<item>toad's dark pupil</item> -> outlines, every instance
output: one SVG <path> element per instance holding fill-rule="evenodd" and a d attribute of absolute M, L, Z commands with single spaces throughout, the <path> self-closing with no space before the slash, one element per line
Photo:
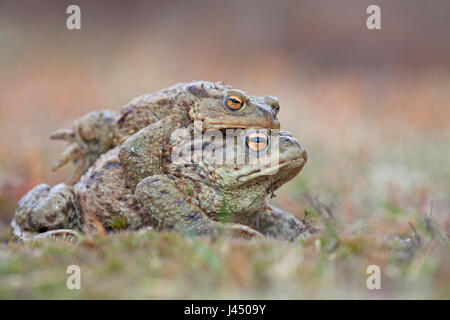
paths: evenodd
<path fill-rule="evenodd" d="M 262 134 L 256 133 L 257 134 L 253 134 L 246 137 L 246 144 L 249 149 L 258 152 L 260 152 L 264 150 L 268 147 L 268 140 L 267 136 L 262 136 Z"/>
<path fill-rule="evenodd" d="M 268 140 L 262 137 L 253 137 L 249 139 L 249 142 L 258 143 L 266 143 L 267 141 Z"/>
<path fill-rule="evenodd" d="M 226 102 L 227 106 L 231 109 L 237 110 L 243 107 L 243 103 L 241 99 L 239 97 L 233 96 L 228 96 Z"/>

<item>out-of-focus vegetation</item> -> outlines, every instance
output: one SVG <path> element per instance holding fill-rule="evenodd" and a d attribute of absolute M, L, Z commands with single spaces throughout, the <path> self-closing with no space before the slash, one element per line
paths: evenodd
<path fill-rule="evenodd" d="M 157 3 L 135 1 L 125 7 L 115 4 L 80 2 L 82 10 L 82 31 L 65 30 L 65 9 L 69 3 L 63 1 L 20 4 L 3 0 L 0 6 L 0 298 L 339 298 L 450 298 L 450 45 L 447 32 L 450 28 L 450 3 L 436 0 L 432 6 L 422 1 L 381 2 L 382 31 L 370 31 L 365 28 L 367 1 L 236 1 L 211 3 L 205 1 Z M 280 120 L 283 129 L 292 131 L 308 151 L 309 159 L 302 173 L 279 190 L 273 204 L 301 218 L 314 219 L 323 233 L 320 237 L 288 244 L 268 239 L 248 242 L 201 238 L 193 239 L 170 233 L 119 234 L 95 239 L 85 239 L 78 245 L 61 242 L 30 243 L 26 245 L 7 244 L 10 237 L 8 226 L 19 198 L 33 186 L 42 182 L 54 184 L 68 178 L 71 167 L 52 174 L 51 166 L 65 146 L 48 140 L 49 133 L 58 128 L 69 127 L 75 119 L 92 110 L 102 108 L 118 109 L 135 96 L 193 79 L 220 80 L 257 95 L 277 95 L 281 104 Z M 82 267 L 82 291 L 67 291 L 65 270 L 70 263 Z M 373 264 L 380 265 L 382 272 L 382 289 L 370 291 L 366 288 L 366 267 Z"/>
<path fill-rule="evenodd" d="M 176 298 L 180 299 L 251 298 L 274 299 L 279 298 L 448 298 L 449 291 L 448 274 L 448 256 L 443 243 L 427 241 L 423 247 L 417 248 L 406 239 L 393 239 L 388 242 L 384 239 L 365 234 L 332 236 L 329 232 L 315 239 L 285 243 L 269 239 L 254 241 L 241 241 L 218 238 L 186 238 L 178 234 L 150 231 L 143 233 L 122 233 L 94 239 L 85 239 L 76 245 L 62 241 L 56 242 L 45 241 L 28 243 L 24 245 L 12 244 L 1 250 L 0 277 L 2 281 L 0 298 L 81 298 L 85 299 L 98 298 Z M 370 291 L 366 287 L 367 267 L 373 264 L 379 265 L 382 271 L 381 290 Z M 81 290 L 68 290 L 66 286 L 66 270 L 69 265 L 81 266 Z"/>

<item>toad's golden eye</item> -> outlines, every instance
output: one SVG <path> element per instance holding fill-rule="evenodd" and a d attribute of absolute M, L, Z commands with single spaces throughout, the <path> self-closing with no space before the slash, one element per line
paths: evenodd
<path fill-rule="evenodd" d="M 268 136 L 266 134 L 258 132 L 254 132 L 256 133 L 250 133 L 246 138 L 246 144 L 248 148 L 252 151 L 257 152 L 259 153 L 264 151 L 268 148 L 269 144 Z"/>
<path fill-rule="evenodd" d="M 227 96 L 225 102 L 227 107 L 233 110 L 238 110 L 242 108 L 244 104 L 243 99 L 236 95 L 229 95 L 231 96 Z"/>

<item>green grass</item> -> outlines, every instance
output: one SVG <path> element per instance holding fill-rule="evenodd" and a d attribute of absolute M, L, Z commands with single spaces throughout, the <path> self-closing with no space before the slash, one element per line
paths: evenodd
<path fill-rule="evenodd" d="M 56 240 L 3 245 L 0 250 L 0 299 L 35 298 L 65 298 L 70 299 L 87 298 L 204 298 L 208 299 L 221 298 L 380 298 L 447 298 L 450 293 L 450 284 L 440 278 L 448 279 L 449 247 L 436 241 L 426 241 L 414 252 L 409 260 L 396 259 L 396 254 L 412 251 L 407 242 L 383 240 L 369 235 L 357 234 L 351 236 L 339 235 L 333 227 L 328 227 L 320 237 L 290 243 L 268 239 L 243 241 L 220 238 L 188 237 L 175 233 L 150 231 L 138 233 L 123 232 L 95 238 L 83 238 L 78 245 Z M 372 264 L 378 264 L 383 272 L 382 289 L 373 291 L 366 289 L 366 268 Z M 78 265 L 81 269 L 81 290 L 69 290 L 66 286 L 67 277 L 66 270 L 69 265 Z"/>

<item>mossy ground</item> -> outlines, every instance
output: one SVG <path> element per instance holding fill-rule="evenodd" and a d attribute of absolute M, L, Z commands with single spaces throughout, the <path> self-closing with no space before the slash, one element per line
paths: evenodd
<path fill-rule="evenodd" d="M 421 246 L 417 248 L 412 247 L 413 254 L 406 253 L 406 260 L 401 254 L 409 251 L 408 241 L 379 239 L 373 236 L 361 234 L 341 237 L 332 232 L 325 232 L 322 236 L 292 243 L 268 239 L 244 241 L 221 238 L 187 237 L 176 233 L 148 231 L 135 233 L 124 232 L 96 238 L 84 238 L 78 244 L 52 240 L 19 244 L 2 244 L 0 251 L 0 299 L 35 298 L 76 299 L 112 298 L 151 299 L 171 299 L 260 298 L 264 299 L 299 298 L 446 298 L 450 295 L 449 270 L 449 246 L 441 241 L 423 238 Z M 382 271 L 381 290 L 367 290 L 367 267 L 374 264 L 379 265 Z M 78 265 L 81 269 L 81 290 L 70 290 L 65 286 L 68 276 L 66 272 L 68 265 Z M 1 239 L 6 240 L 6 234 Z"/>

